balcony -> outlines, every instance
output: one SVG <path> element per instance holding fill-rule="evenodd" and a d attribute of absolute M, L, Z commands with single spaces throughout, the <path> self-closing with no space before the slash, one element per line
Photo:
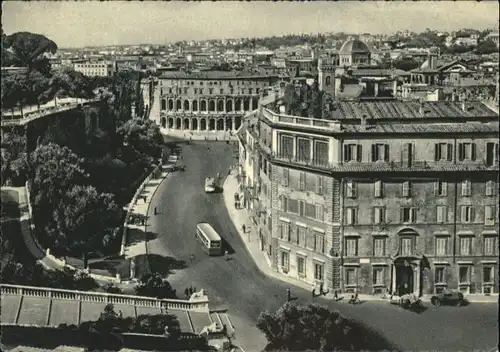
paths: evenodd
<path fill-rule="evenodd" d="M 332 170 L 335 166 L 335 164 L 316 160 L 309 160 L 307 161 L 301 160 L 296 157 L 285 154 L 281 154 L 271 153 L 271 156 L 274 160 L 296 165 L 299 166 L 309 167 L 314 168 L 326 170 Z"/>
<path fill-rule="evenodd" d="M 325 120 L 293 116 L 275 113 L 270 110 L 266 108 L 262 108 L 262 115 L 265 119 L 271 123 L 279 125 L 288 126 L 298 126 L 313 130 L 318 130 L 334 132 L 341 132 L 341 126 L 340 122 L 329 120 Z"/>

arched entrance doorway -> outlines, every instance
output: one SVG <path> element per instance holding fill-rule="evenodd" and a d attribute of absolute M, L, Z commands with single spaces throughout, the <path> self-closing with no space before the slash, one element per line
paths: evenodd
<path fill-rule="evenodd" d="M 216 129 L 218 131 L 223 131 L 224 129 L 224 121 L 223 119 L 219 119 L 217 120 Z"/>
<path fill-rule="evenodd" d="M 173 118 L 169 118 L 168 121 L 168 127 L 169 129 L 173 128 L 174 124 L 174 120 Z"/>
<path fill-rule="evenodd" d="M 184 124 L 183 128 L 187 130 L 189 130 L 189 118 L 185 118 L 184 120 Z"/>
<path fill-rule="evenodd" d="M 215 130 L 215 121 L 214 119 L 210 119 L 209 122 L 209 130 L 211 131 Z"/>
<path fill-rule="evenodd" d="M 197 130 L 198 128 L 198 120 L 195 118 L 193 118 L 192 121 L 192 130 Z"/>
<path fill-rule="evenodd" d="M 164 128 L 166 128 L 166 122 L 167 124 L 166 119 L 165 117 L 161 117 L 161 126 Z"/>
<path fill-rule="evenodd" d="M 201 118 L 200 121 L 200 128 L 203 132 L 204 131 L 207 129 L 207 125 L 206 120 L 205 118 Z"/>
<path fill-rule="evenodd" d="M 179 118 L 176 119 L 176 123 L 175 127 L 176 129 L 180 129 L 181 127 L 181 119 Z"/>

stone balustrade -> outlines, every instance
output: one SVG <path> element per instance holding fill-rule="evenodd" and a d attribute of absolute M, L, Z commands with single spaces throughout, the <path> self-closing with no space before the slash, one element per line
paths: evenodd
<path fill-rule="evenodd" d="M 101 303 L 105 304 L 109 303 L 145 307 L 159 307 L 167 309 L 181 310 L 203 312 L 208 312 L 209 299 L 206 295 L 195 297 L 190 300 L 168 299 L 160 299 L 148 297 L 96 292 L 90 292 L 49 288 L 4 284 L 0 284 L 0 291 L 2 295 L 19 295 L 29 297 L 34 297 L 58 299 L 81 301 L 82 302 Z"/>

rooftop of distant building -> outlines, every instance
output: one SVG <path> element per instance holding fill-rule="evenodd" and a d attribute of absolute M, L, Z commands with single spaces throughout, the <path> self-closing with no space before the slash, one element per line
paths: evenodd
<path fill-rule="evenodd" d="M 193 72 L 179 71 L 175 71 L 163 72 L 160 78 L 165 79 L 182 79 L 205 80 L 213 79 L 213 80 L 236 79 L 241 79 L 275 77 L 279 76 L 278 70 L 274 70 L 259 68 L 259 69 L 240 71 L 213 71 L 215 70 L 207 71 Z"/>

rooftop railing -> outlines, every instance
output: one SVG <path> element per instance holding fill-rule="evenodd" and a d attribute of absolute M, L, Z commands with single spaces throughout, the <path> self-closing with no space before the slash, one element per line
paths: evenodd
<path fill-rule="evenodd" d="M 168 299 L 160 299 L 148 297 L 106 293 L 69 290 L 49 288 L 25 286 L 18 285 L 2 284 L 0 288 L 1 295 L 18 295 L 28 297 L 32 297 L 49 298 L 80 301 L 83 302 L 121 304 L 144 307 L 155 307 L 178 310 L 182 310 L 200 312 L 209 312 L 209 298 L 205 295 L 199 295 L 197 298 L 195 293 L 190 300 Z"/>

